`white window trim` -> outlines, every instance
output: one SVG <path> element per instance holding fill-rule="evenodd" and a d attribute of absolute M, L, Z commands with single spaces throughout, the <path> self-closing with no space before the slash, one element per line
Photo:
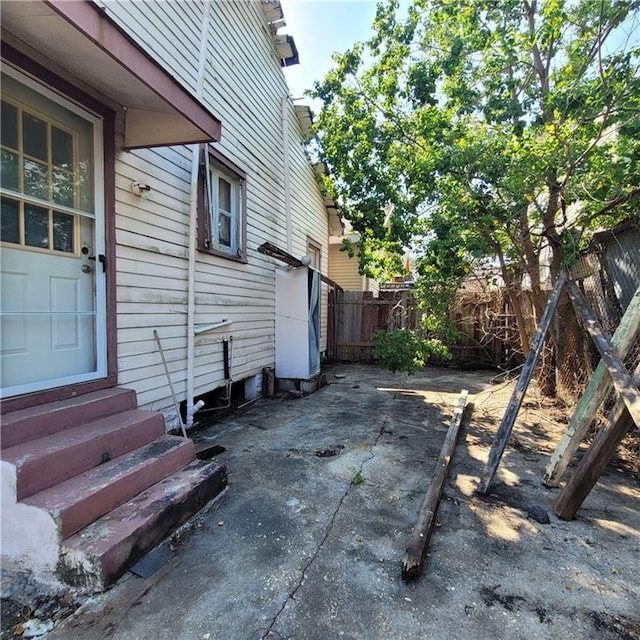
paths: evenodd
<path fill-rule="evenodd" d="M 244 219 L 246 212 L 246 202 L 245 177 L 228 167 L 220 160 L 212 156 L 211 151 L 206 149 L 204 167 L 205 181 L 204 215 L 207 219 L 208 236 L 204 240 L 207 248 L 216 254 L 236 259 L 244 260 L 246 251 L 244 227 L 246 223 Z M 226 180 L 231 186 L 231 203 L 230 246 L 222 244 L 219 239 L 219 223 L 221 215 L 228 215 L 228 211 L 221 214 L 218 203 L 218 178 Z"/>
<path fill-rule="evenodd" d="M 307 255 L 311 258 L 311 262 L 310 266 L 316 270 L 322 273 L 322 247 L 321 243 L 317 241 L 313 238 L 311 236 L 307 236 Z M 313 258 L 314 253 L 317 257 L 317 265 Z"/>

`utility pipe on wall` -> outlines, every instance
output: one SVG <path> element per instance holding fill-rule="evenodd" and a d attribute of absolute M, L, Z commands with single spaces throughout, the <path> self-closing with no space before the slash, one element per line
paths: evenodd
<path fill-rule="evenodd" d="M 200 145 L 196 144 L 192 146 L 191 180 L 190 189 L 189 224 L 188 248 L 187 319 L 187 375 L 186 388 L 186 429 L 190 429 L 193 425 L 193 416 L 203 406 L 200 402 L 194 406 L 194 366 L 195 310 L 195 277 L 197 242 L 198 177 L 200 160 Z M 206 65 L 210 23 L 210 0 L 206 0 L 204 4 L 202 27 L 201 32 L 196 94 L 197 99 L 202 98 Z"/>
<path fill-rule="evenodd" d="M 293 248 L 291 210 L 290 185 L 289 148 L 289 110 L 288 108 L 290 99 L 288 95 L 282 98 L 281 105 L 282 134 L 283 156 L 283 178 L 284 200 L 285 223 L 287 252 L 292 253 Z"/>

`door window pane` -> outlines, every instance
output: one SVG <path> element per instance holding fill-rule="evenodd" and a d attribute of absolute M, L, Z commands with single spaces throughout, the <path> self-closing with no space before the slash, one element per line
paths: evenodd
<path fill-rule="evenodd" d="M 52 161 L 54 165 L 71 170 L 73 167 L 73 138 L 71 134 L 52 125 Z"/>
<path fill-rule="evenodd" d="M 17 108 L 9 103 L 2 101 L 1 120 L 0 124 L 1 134 L 1 144 L 16 150 L 18 149 L 17 118 Z"/>
<path fill-rule="evenodd" d="M 59 212 L 53 212 L 53 238 L 54 250 L 72 253 L 74 252 L 74 216 Z"/>
<path fill-rule="evenodd" d="M 3 148 L 0 153 L 1 162 L 0 169 L 1 183 L 3 188 L 18 191 L 18 155 Z"/>
<path fill-rule="evenodd" d="M 3 197 L 1 198 L 0 220 L 0 241 L 19 244 L 20 240 L 19 217 L 19 203 L 15 200 Z"/>
<path fill-rule="evenodd" d="M 49 248 L 49 217 L 47 209 L 33 205 L 25 204 L 24 225 L 25 223 L 25 244 L 29 246 L 44 248 Z"/>
<path fill-rule="evenodd" d="M 23 164 L 24 193 L 33 197 L 48 200 L 49 196 L 48 181 L 48 174 L 47 165 L 24 158 Z"/>
<path fill-rule="evenodd" d="M 65 170 L 54 168 L 52 174 L 53 181 L 52 184 L 52 200 L 56 203 L 70 207 L 74 207 L 74 191 L 73 174 Z"/>
<path fill-rule="evenodd" d="M 47 162 L 47 126 L 46 122 L 28 113 L 23 112 L 23 145 L 24 153 Z"/>
<path fill-rule="evenodd" d="M 93 208 L 93 188 L 92 183 L 93 177 L 92 166 L 89 161 L 82 161 L 78 163 L 78 182 L 77 184 L 79 196 L 79 208 L 86 211 L 91 211 Z"/>

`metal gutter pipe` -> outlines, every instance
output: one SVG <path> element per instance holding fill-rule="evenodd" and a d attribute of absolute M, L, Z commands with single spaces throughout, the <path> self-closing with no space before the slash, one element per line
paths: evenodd
<path fill-rule="evenodd" d="M 291 254 L 293 245 L 292 232 L 291 205 L 290 188 L 289 131 L 289 121 L 288 106 L 290 99 L 289 95 L 282 97 L 281 106 L 282 134 L 283 154 L 283 176 L 284 204 L 287 250 Z"/>
<path fill-rule="evenodd" d="M 194 406 L 194 384 L 195 294 L 195 279 L 197 239 L 198 178 L 200 158 L 200 144 L 192 145 L 192 157 L 189 214 L 188 258 L 187 309 L 187 359 L 186 402 L 186 419 L 185 426 L 188 431 L 193 425 L 194 414 L 205 404 L 200 402 Z M 210 25 L 210 0 L 205 0 L 201 33 L 196 94 L 197 98 L 201 99 L 203 93 Z"/>

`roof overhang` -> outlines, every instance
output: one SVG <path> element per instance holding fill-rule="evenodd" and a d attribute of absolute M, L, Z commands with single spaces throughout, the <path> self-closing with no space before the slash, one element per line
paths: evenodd
<path fill-rule="evenodd" d="M 290 66 L 299 64 L 299 56 L 298 51 L 292 36 L 287 34 L 279 35 L 277 34 L 272 36 L 277 55 L 281 62 L 281 66 Z"/>
<path fill-rule="evenodd" d="M 263 12 L 271 33 L 271 37 L 275 48 L 276 54 L 280 60 L 281 67 L 299 64 L 299 55 L 293 37 L 285 34 L 278 35 L 277 31 L 286 25 L 280 0 L 262 0 L 261 4 Z"/>
<path fill-rule="evenodd" d="M 66 1 L 62 0 L 2 0 L 2 31 L 8 33 L 53 62 L 79 81 L 80 86 L 88 86 L 125 109 L 125 149 L 218 141 L 221 135 L 221 122 L 105 14 L 107 10 L 101 10 L 89 0 Z"/>
<path fill-rule="evenodd" d="M 280 27 L 286 26 L 286 24 L 283 11 L 279 0 L 262 0 L 262 8 L 266 19 L 271 28 L 273 34 L 275 34 Z"/>
<path fill-rule="evenodd" d="M 337 205 L 333 199 L 325 194 L 323 196 L 324 205 L 327 212 L 329 227 L 329 236 L 342 236 L 344 233 L 344 224 Z M 313 165 L 313 170 L 318 177 L 328 174 L 324 163 L 320 162 Z"/>
<path fill-rule="evenodd" d="M 313 132 L 313 115 L 309 106 L 305 105 L 295 105 L 294 108 L 304 138 L 308 138 L 312 136 Z"/>

